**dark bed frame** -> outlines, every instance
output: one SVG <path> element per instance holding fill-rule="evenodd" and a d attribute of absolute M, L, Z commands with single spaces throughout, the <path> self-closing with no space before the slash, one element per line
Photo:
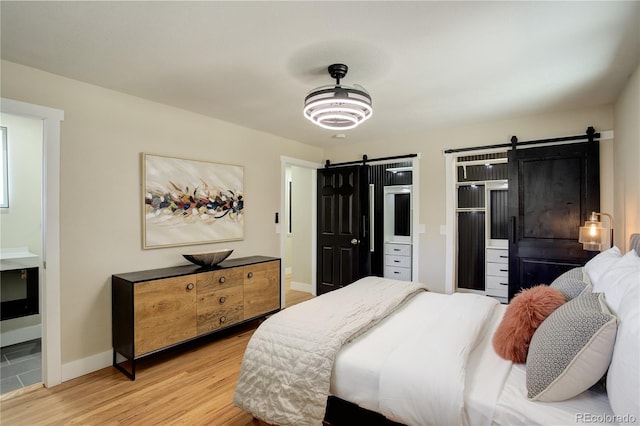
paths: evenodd
<path fill-rule="evenodd" d="M 405 426 L 400 423 L 393 422 L 382 415 L 378 413 L 362 408 L 357 405 L 333 396 L 329 396 L 327 400 L 327 406 L 325 416 L 323 423 L 324 426 L 351 426 L 356 425 L 379 426 Z"/>

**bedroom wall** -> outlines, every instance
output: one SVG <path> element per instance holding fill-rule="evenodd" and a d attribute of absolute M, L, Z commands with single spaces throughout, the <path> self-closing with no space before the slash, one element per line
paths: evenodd
<path fill-rule="evenodd" d="M 614 238 L 616 245 L 627 249 L 630 234 L 640 232 L 640 100 L 640 65 L 630 77 L 614 106 L 616 148 L 614 153 L 615 171 L 614 197 L 615 203 L 615 219 Z"/>
<path fill-rule="evenodd" d="M 371 158 L 414 153 L 420 153 L 419 214 L 419 222 L 425 225 L 425 232 L 419 235 L 420 264 L 418 280 L 425 283 L 432 291 L 445 292 L 445 262 L 446 256 L 445 235 L 440 234 L 440 226 L 446 224 L 445 203 L 445 161 L 443 153 L 444 149 L 487 145 L 499 143 L 507 143 L 514 134 L 522 141 L 570 135 L 583 134 L 588 126 L 594 126 L 597 131 L 613 130 L 612 105 L 607 105 L 572 111 L 526 117 L 454 128 L 442 129 L 419 135 L 411 135 L 391 141 L 363 144 L 350 144 L 348 138 L 341 142 L 333 145 L 325 150 L 325 158 L 335 162 L 355 160 L 366 154 Z M 609 195 L 612 191 L 613 149 L 613 141 L 601 141 L 601 209 L 608 212 L 613 210 L 612 199 Z"/>
<path fill-rule="evenodd" d="M 62 361 L 63 365 L 97 355 L 103 356 L 111 351 L 111 315 L 110 280 L 111 274 L 185 264 L 181 253 L 228 247 L 234 249 L 233 257 L 252 255 L 279 256 L 279 236 L 275 233 L 274 212 L 279 211 L 280 155 L 317 162 L 323 157 L 321 149 L 84 83 L 2 60 L 2 97 L 64 110 L 65 118 L 61 125 L 61 224 L 61 307 Z M 140 152 L 145 152 L 231 164 L 243 165 L 246 205 L 244 241 L 184 247 L 145 250 L 141 249 L 141 181 Z"/>

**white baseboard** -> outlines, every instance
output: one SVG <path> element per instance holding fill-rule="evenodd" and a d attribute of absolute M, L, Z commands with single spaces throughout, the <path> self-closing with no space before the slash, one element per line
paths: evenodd
<path fill-rule="evenodd" d="M 63 383 L 64 382 L 112 365 L 113 355 L 112 349 L 95 355 L 68 363 L 62 365 L 61 378 Z"/>
<path fill-rule="evenodd" d="M 0 342 L 3 347 L 36 339 L 41 338 L 42 334 L 42 327 L 39 323 L 39 325 L 35 325 L 7 331 L 0 334 Z"/>
<path fill-rule="evenodd" d="M 291 289 L 295 290 L 309 293 L 313 293 L 313 289 L 311 284 L 305 283 L 296 282 L 292 281 L 291 284 Z"/>

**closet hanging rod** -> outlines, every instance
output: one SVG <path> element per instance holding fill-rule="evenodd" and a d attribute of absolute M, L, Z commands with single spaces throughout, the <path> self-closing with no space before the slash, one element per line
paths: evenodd
<path fill-rule="evenodd" d="M 444 151 L 445 154 L 465 152 L 498 148 L 508 148 L 517 149 L 517 147 L 522 146 L 540 144 L 550 144 L 560 142 L 587 140 L 588 142 L 592 142 L 597 139 L 599 139 L 601 135 L 600 133 L 596 133 L 594 128 L 590 126 L 586 129 L 586 134 L 582 135 L 571 136 L 536 140 L 518 142 L 516 135 L 511 138 L 511 143 L 499 144 L 465 148 L 453 149 L 448 149 Z"/>
<path fill-rule="evenodd" d="M 351 161 L 332 164 L 331 165 L 330 160 L 327 159 L 324 166 L 325 168 L 341 166 L 360 164 L 364 165 L 368 162 L 372 162 L 392 160 L 400 159 L 413 158 L 417 157 L 419 154 L 409 154 L 397 156 L 385 157 L 369 159 L 366 153 L 361 160 Z"/>

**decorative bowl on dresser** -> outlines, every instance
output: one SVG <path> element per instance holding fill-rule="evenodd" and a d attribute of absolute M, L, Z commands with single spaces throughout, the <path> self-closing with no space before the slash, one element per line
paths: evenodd
<path fill-rule="evenodd" d="M 206 267 L 215 266 L 226 259 L 233 251 L 233 249 L 222 249 L 216 251 L 199 253 L 183 254 L 183 257 L 187 260 L 197 265 Z"/>
<path fill-rule="evenodd" d="M 112 322 L 113 366 L 134 381 L 136 360 L 197 338 L 253 320 L 265 317 L 280 310 L 281 304 L 281 259 L 262 256 L 252 256 L 226 260 L 213 267 L 200 267 L 196 265 L 188 265 L 112 275 Z M 118 362 L 118 354 L 125 359 Z M 130 370 L 125 369 L 125 364 L 130 365 Z"/>

